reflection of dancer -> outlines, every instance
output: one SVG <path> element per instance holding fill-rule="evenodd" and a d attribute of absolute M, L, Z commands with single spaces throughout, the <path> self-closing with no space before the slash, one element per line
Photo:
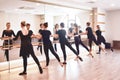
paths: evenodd
<path fill-rule="evenodd" d="M 40 24 L 40 28 L 38 32 L 40 35 L 43 27 L 43 23 Z M 40 51 L 42 55 L 42 45 L 41 44 L 37 47 L 37 51 L 40 47 Z M 42 39 L 37 40 L 41 43 L 42 41 Z"/>
<path fill-rule="evenodd" d="M 91 27 L 90 26 L 90 22 L 88 22 L 87 21 L 86 26 L 87 24 L 86 33 L 88 37 L 89 43 L 90 51 L 92 51 L 92 42 L 95 41 L 93 42 L 97 45 L 104 51 L 104 50 L 101 46 L 97 41 L 94 35 Z M 91 55 L 93 57 L 92 53 L 89 53 L 89 55 Z"/>
<path fill-rule="evenodd" d="M 58 24 L 55 24 L 54 30 L 54 34 L 56 34 L 58 30 L 59 26 Z M 57 45 L 56 41 L 58 41 L 58 38 L 53 38 L 54 42 L 55 42 L 54 45 L 55 50 L 57 51 Z"/>
<path fill-rule="evenodd" d="M 49 49 L 56 58 L 60 64 L 61 65 L 63 64 L 60 63 L 60 59 L 56 52 L 55 52 L 52 44 L 50 40 L 51 33 L 48 29 L 47 31 L 48 23 L 44 23 L 43 30 L 41 32 L 41 36 L 43 40 L 44 50 L 46 58 L 46 67 L 44 68 L 47 68 L 49 64 L 50 58 L 49 60 L 49 55 L 48 51 Z"/>
<path fill-rule="evenodd" d="M 32 34 L 34 33 L 32 32 L 34 31 L 30 30 L 30 24 L 28 22 L 26 25 L 27 30 Z M 31 39 L 30 37 L 30 41 L 33 41 Z"/>
<path fill-rule="evenodd" d="M 98 30 L 96 31 L 97 39 L 97 40 L 99 44 L 104 43 L 102 44 L 107 45 L 106 42 L 105 38 L 102 36 L 102 31 L 101 33 L 100 26 L 98 25 L 96 26 Z M 101 50 L 100 46 L 99 48 L 99 52 L 96 54 L 100 54 Z M 111 51 L 113 51 L 112 47 L 111 49 L 110 47 Z"/>
<path fill-rule="evenodd" d="M 61 28 L 62 29 L 58 30 L 57 34 L 58 34 L 61 47 L 61 48 L 63 52 L 64 60 L 63 64 L 66 64 L 66 56 L 67 58 L 66 54 L 65 45 L 69 47 L 74 53 L 77 57 L 78 58 L 82 61 L 83 61 L 81 57 L 77 56 L 80 55 L 75 51 L 76 50 L 72 48 L 72 47 L 65 36 L 66 36 L 66 31 L 62 28 L 64 28 L 64 23 L 62 23 L 60 24 Z"/>
<path fill-rule="evenodd" d="M 40 73 L 43 73 L 42 69 L 37 58 L 34 53 L 32 44 L 31 43 L 31 37 L 33 33 L 30 32 L 32 31 L 28 31 L 25 26 L 25 21 L 23 21 L 22 20 L 21 25 L 22 30 L 18 31 L 18 32 L 15 38 L 13 39 L 16 40 L 17 40 L 19 36 L 21 40 L 20 52 L 20 56 L 22 56 L 23 60 L 24 71 L 18 75 L 23 75 L 27 74 L 27 56 L 28 58 L 30 54 L 31 55 L 38 66 Z"/>
<path fill-rule="evenodd" d="M 81 44 L 89 53 L 89 48 L 88 50 L 87 46 L 84 45 L 81 39 L 81 36 L 79 34 L 80 31 L 79 30 L 77 24 L 74 24 L 74 31 L 73 32 L 74 36 L 75 44 L 78 54 L 79 54 L 79 44 Z"/>
<path fill-rule="evenodd" d="M 72 40 L 71 39 L 72 36 L 70 36 L 72 33 L 74 28 L 74 24 L 72 22 L 70 25 L 70 29 L 69 27 L 68 32 L 69 36 L 67 36 L 68 40 Z M 71 44 L 73 43 L 71 42 L 70 42 Z"/>
<path fill-rule="evenodd" d="M 12 37 L 12 35 L 15 36 L 14 31 L 10 29 L 10 23 L 8 21 L 6 24 L 6 30 L 3 31 L 2 36 L 3 37 Z M 5 40 L 3 44 L 3 46 L 6 45 L 11 45 L 12 44 L 12 40 Z M 10 50 L 5 50 L 5 55 L 8 62 L 9 60 L 9 52 L 8 51 Z"/>

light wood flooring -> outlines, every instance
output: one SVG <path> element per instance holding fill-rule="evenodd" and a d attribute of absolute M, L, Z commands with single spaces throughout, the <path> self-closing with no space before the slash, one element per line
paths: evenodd
<path fill-rule="evenodd" d="M 56 59 L 52 59 L 48 68 L 43 70 L 43 74 L 40 74 L 38 70 L 37 65 L 35 64 L 28 65 L 28 68 L 27 75 L 21 76 L 17 75 L 24 69 L 21 67 L 20 67 L 13 69 L 10 70 L 10 74 L 8 71 L 9 70 L 1 71 L 0 74 L 0 80 L 120 80 L 120 50 L 114 50 L 114 52 L 112 52 L 108 50 L 107 53 L 108 54 L 103 53 L 99 55 L 98 53 L 97 55 L 95 51 L 94 54 L 94 58 L 89 57 L 91 56 L 82 55 L 85 53 L 81 53 L 81 58 L 82 57 L 84 61 L 82 62 L 78 60 L 76 61 L 74 60 L 75 56 L 73 55 L 69 55 L 67 61 L 67 65 L 62 67 L 59 64 Z M 44 67 L 45 63 L 45 61 L 41 61 L 43 62 L 40 62 L 42 67 Z"/>

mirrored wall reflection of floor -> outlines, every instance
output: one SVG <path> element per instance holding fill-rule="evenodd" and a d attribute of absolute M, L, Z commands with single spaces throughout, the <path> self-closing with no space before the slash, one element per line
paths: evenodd
<path fill-rule="evenodd" d="M 83 62 L 77 61 L 74 60 L 74 55 L 72 56 L 68 56 L 67 65 L 63 67 L 60 66 L 56 59 L 51 60 L 48 69 L 44 69 L 43 72 L 44 70 L 43 74 L 39 74 L 38 68 L 37 68 L 36 64 L 28 65 L 28 71 L 26 76 L 21 76 L 17 75 L 22 71 L 22 67 L 13 69 L 12 68 L 9 74 L 8 71 L 8 70 L 0 72 L 0 80 L 120 80 L 119 71 L 120 73 L 120 50 L 117 50 L 112 53 L 111 51 L 106 51 L 109 53 L 105 54 L 104 53 L 99 55 L 98 54 L 94 54 L 95 57 L 92 59 L 91 57 L 87 56 L 82 56 L 84 60 Z M 45 62 L 41 62 L 42 68 L 45 64 Z"/>

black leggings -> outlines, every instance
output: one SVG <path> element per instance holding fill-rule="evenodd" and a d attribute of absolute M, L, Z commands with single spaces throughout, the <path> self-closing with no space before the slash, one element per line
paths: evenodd
<path fill-rule="evenodd" d="M 55 56 L 59 63 L 60 61 L 60 59 L 56 52 L 55 52 L 53 47 L 51 43 L 50 44 L 44 45 L 44 50 L 46 58 L 46 66 L 50 65 L 49 64 L 50 58 L 49 60 L 49 55 L 48 51 L 50 48 L 50 50 L 54 56 Z"/>
<path fill-rule="evenodd" d="M 24 71 L 22 72 L 26 72 L 27 70 L 26 71 L 27 67 L 27 56 L 21 56 L 23 57 L 23 61 Z M 40 69 L 40 67 L 41 67 L 37 58 L 33 52 L 31 55 L 34 60 Z"/>
<path fill-rule="evenodd" d="M 57 44 L 55 42 L 54 47 L 57 52 Z"/>
<path fill-rule="evenodd" d="M 82 39 L 78 39 L 76 40 L 75 38 L 75 44 L 77 51 L 78 55 L 79 53 L 79 44 L 81 44 L 89 53 L 89 50 L 87 46 L 85 46 L 81 40 Z"/>
<path fill-rule="evenodd" d="M 65 42 L 60 42 L 61 48 L 63 52 L 64 60 L 65 62 L 67 57 L 66 54 L 65 45 L 69 47 L 74 53 L 74 54 L 78 56 L 79 55 L 76 51 L 71 45 L 68 41 L 63 41 Z"/>
<path fill-rule="evenodd" d="M 5 50 L 5 55 L 8 62 L 9 60 L 9 50 Z"/>
<path fill-rule="evenodd" d="M 104 37 L 102 36 L 97 36 L 97 40 L 99 44 L 104 43 L 102 44 L 106 45 L 106 41 Z M 99 52 L 101 52 L 101 48 L 99 46 Z"/>
<path fill-rule="evenodd" d="M 100 45 L 99 44 L 96 39 L 95 36 L 92 36 L 92 37 L 88 39 L 89 41 L 89 46 L 91 51 L 92 49 L 92 43 L 93 41 L 96 45 Z"/>

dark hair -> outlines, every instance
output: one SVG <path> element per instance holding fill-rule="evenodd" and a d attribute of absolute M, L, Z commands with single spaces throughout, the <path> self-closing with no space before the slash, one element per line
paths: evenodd
<path fill-rule="evenodd" d="M 78 27 L 79 26 L 75 23 L 74 22 L 74 27 Z"/>
<path fill-rule="evenodd" d="M 10 24 L 10 22 L 7 22 L 6 25 Z"/>
<path fill-rule="evenodd" d="M 48 26 L 48 22 L 45 22 L 44 25 L 46 29 Z"/>
<path fill-rule="evenodd" d="M 21 24 L 23 26 L 25 26 L 25 21 L 22 21 Z"/>
<path fill-rule="evenodd" d="M 27 22 L 26 26 L 30 26 L 29 22 L 28 24 Z"/>
<path fill-rule="evenodd" d="M 42 23 L 39 25 L 42 26 L 44 24 Z"/>
<path fill-rule="evenodd" d="M 60 25 L 63 29 L 64 27 L 64 23 L 62 23 L 64 22 L 60 23 Z"/>
<path fill-rule="evenodd" d="M 90 26 L 90 22 L 85 23 L 88 25 L 86 26 Z"/>
<path fill-rule="evenodd" d="M 55 29 L 60 25 L 57 24 L 56 23 L 54 27 Z"/>

